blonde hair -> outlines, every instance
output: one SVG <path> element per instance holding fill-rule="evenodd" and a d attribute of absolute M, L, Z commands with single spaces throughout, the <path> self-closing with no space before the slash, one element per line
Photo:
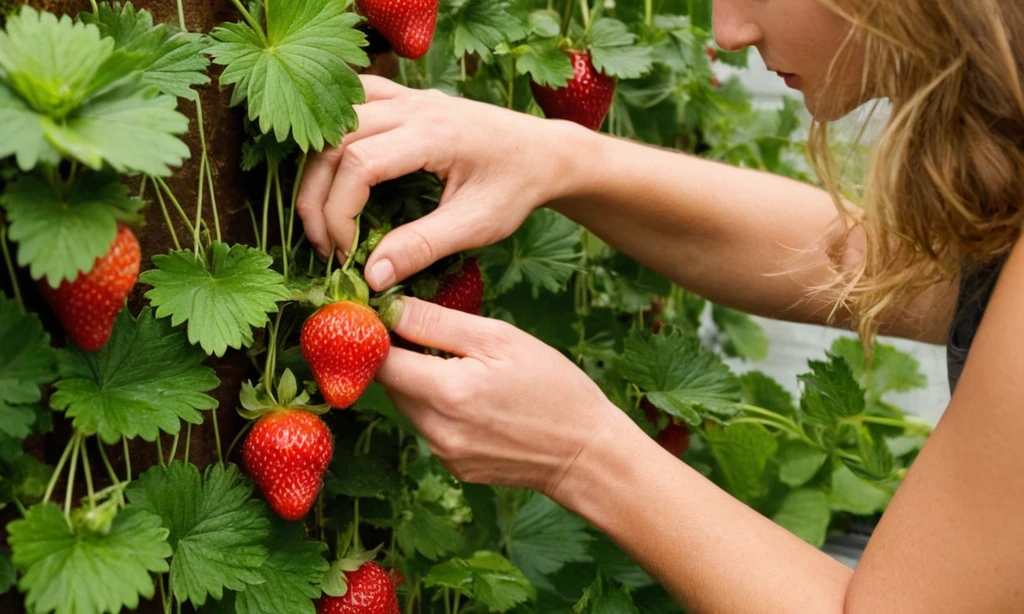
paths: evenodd
<path fill-rule="evenodd" d="M 812 124 L 809 151 L 818 175 L 834 197 L 848 229 L 832 253 L 842 254 L 851 230 L 859 225 L 867 236 L 862 261 L 842 269 L 832 287 L 838 305 L 850 311 L 863 342 L 869 345 L 882 324 L 933 284 L 954 281 L 966 265 L 988 263 L 1007 255 L 1020 233 L 1024 212 L 1024 4 L 1021 0 L 819 0 L 853 23 L 850 37 L 832 64 L 831 75 L 839 75 L 852 64 L 854 46 L 863 50 L 862 99 L 888 98 L 892 111 L 874 147 L 874 153 L 865 178 L 861 211 L 840 198 L 840 182 L 825 123 Z M 839 78 L 829 80 L 822 97 L 841 95 Z"/>

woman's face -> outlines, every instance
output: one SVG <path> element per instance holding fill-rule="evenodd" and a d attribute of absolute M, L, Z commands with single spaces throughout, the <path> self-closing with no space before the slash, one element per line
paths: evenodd
<path fill-rule="evenodd" d="M 852 62 L 839 64 L 844 74 L 833 75 L 838 82 L 831 100 L 823 100 L 822 93 L 831 63 L 850 32 L 851 24 L 816 0 L 713 0 L 713 28 L 716 41 L 725 50 L 736 50 L 749 46 L 756 47 L 769 69 L 783 78 L 788 86 L 803 93 L 807 108 L 816 119 L 823 121 L 836 119 L 852 111 L 861 101 L 861 80 L 863 68 L 863 48 L 856 37 L 851 42 Z"/>

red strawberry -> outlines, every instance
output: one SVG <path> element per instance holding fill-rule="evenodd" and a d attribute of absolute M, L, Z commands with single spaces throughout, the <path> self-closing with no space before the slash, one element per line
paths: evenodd
<path fill-rule="evenodd" d="M 711 63 L 718 61 L 718 54 L 716 49 L 710 46 L 705 46 L 705 52 Z"/>
<path fill-rule="evenodd" d="M 316 602 L 317 614 L 399 614 L 399 602 L 393 581 L 386 571 L 377 563 L 371 561 L 366 563 L 353 572 L 345 572 L 348 589 L 343 597 L 333 597 L 325 595 Z"/>
<path fill-rule="evenodd" d="M 333 407 L 344 409 L 355 403 L 372 381 L 378 368 L 387 356 L 390 348 L 389 333 L 376 312 L 364 305 L 351 301 L 340 301 L 323 306 L 306 321 L 301 332 L 300 345 L 302 353 L 313 373 L 324 399 Z"/>
<path fill-rule="evenodd" d="M 321 418 L 307 411 L 292 409 L 272 411 L 258 420 L 243 444 L 243 461 L 248 471 L 265 496 L 270 506 L 281 518 L 291 521 L 301 519 L 311 508 L 321 489 L 323 476 L 333 455 L 333 439 L 328 428 Z"/>
<path fill-rule="evenodd" d="M 55 290 L 43 281 L 41 288 L 42 294 L 53 308 L 69 339 L 85 351 L 97 351 L 105 345 L 111 334 L 116 317 L 137 280 L 140 268 L 141 254 L 139 243 L 131 230 L 125 226 L 121 226 L 107 253 L 97 259 L 91 271 L 80 273 L 74 281 L 63 281 Z"/>
<path fill-rule="evenodd" d="M 463 261 L 461 269 L 444 277 L 440 281 L 436 294 L 430 301 L 447 308 L 457 310 L 476 315 L 480 313 L 484 292 L 484 284 L 477 257 L 472 257 Z"/>
<path fill-rule="evenodd" d="M 389 41 L 397 56 L 415 60 L 426 54 L 430 48 L 436 27 L 439 1 L 435 0 L 357 0 L 357 7 L 371 26 L 379 31 L 381 35 Z"/>
<path fill-rule="evenodd" d="M 685 425 L 677 424 L 674 419 L 670 419 L 667 427 L 656 436 L 656 440 L 660 445 L 674 456 L 679 457 L 683 455 L 689 447 L 690 439 L 690 435 L 688 430 Z M 653 424 L 658 424 L 658 409 L 645 398 L 641 402 L 641 406 L 648 420 Z"/>
<path fill-rule="evenodd" d="M 568 53 L 573 64 L 575 74 L 565 87 L 557 89 L 540 85 L 531 81 L 531 89 L 538 104 L 549 118 L 570 120 L 593 130 L 599 130 L 611 106 L 616 84 L 615 79 L 598 72 L 593 66 L 589 53 L 571 50 Z"/>

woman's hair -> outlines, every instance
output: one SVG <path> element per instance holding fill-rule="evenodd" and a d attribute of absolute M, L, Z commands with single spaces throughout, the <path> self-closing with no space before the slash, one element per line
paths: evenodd
<path fill-rule="evenodd" d="M 861 60 L 851 50 L 863 48 L 862 100 L 888 98 L 892 111 L 878 139 L 864 180 L 862 210 L 847 205 L 840 196 L 839 180 L 825 124 L 816 123 L 811 126 L 810 150 L 812 162 L 838 205 L 847 228 L 863 227 L 866 238 L 863 261 L 842 269 L 833 289 L 838 303 L 852 313 L 862 340 L 869 345 L 882 323 L 933 284 L 954 281 L 966 266 L 980 265 L 1006 256 L 1021 231 L 1024 209 L 1024 0 L 819 0 L 854 24 L 850 36 L 833 63 L 830 74 L 837 75 Z M 842 95 L 839 76 L 827 82 L 822 98 Z M 831 253 L 843 253 L 849 230 Z"/>

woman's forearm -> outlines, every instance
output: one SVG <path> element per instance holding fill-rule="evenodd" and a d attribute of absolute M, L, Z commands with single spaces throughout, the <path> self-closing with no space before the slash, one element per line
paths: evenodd
<path fill-rule="evenodd" d="M 584 451 L 552 494 L 558 502 L 588 519 L 615 542 L 691 612 L 740 614 L 750 612 L 841 614 L 852 571 L 727 494 L 684 463 L 668 454 L 620 412 Z"/>

